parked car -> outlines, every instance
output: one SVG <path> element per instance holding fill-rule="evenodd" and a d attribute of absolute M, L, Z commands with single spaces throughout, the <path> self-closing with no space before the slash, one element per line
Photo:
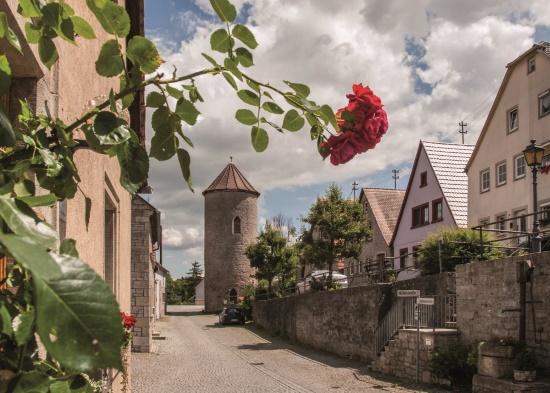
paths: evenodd
<path fill-rule="evenodd" d="M 313 280 L 318 281 L 322 281 L 327 279 L 329 275 L 329 270 L 316 270 L 318 271 L 313 271 L 308 274 L 301 280 L 297 284 L 297 292 L 300 293 L 307 292 L 311 287 L 311 283 Z M 337 284 L 342 288 L 347 288 L 348 286 L 347 276 L 336 271 L 332 271 L 332 281 Z"/>
<path fill-rule="evenodd" d="M 245 321 L 244 313 L 241 308 L 233 306 L 225 306 L 219 316 L 219 322 L 223 325 L 230 323 L 234 323 L 244 325 Z"/>

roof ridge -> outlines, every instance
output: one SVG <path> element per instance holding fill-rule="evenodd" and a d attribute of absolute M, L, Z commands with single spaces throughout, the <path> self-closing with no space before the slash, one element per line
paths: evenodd
<path fill-rule="evenodd" d="M 220 191 L 247 192 L 260 196 L 260 193 L 254 189 L 254 188 L 246 178 L 232 162 L 227 165 L 211 184 L 208 188 L 204 190 L 202 194 L 204 195 L 208 193 Z"/>

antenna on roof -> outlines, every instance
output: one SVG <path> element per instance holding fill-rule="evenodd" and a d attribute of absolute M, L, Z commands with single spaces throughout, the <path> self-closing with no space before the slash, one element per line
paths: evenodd
<path fill-rule="evenodd" d="M 233 157 L 231 155 L 230 157 L 230 161 L 232 164 L 232 161 Z"/>
<path fill-rule="evenodd" d="M 400 172 L 399 171 L 398 169 L 392 169 L 393 174 L 392 177 L 394 180 L 394 189 L 396 189 L 396 182 L 398 178 L 399 180 L 399 176 L 396 175 Z"/>
<path fill-rule="evenodd" d="M 356 186 L 358 186 L 358 184 L 355 180 L 352 184 L 353 188 L 352 187 L 353 193 L 353 199 L 355 202 L 356 196 L 355 191 L 357 190 Z"/>
<path fill-rule="evenodd" d="M 459 130 L 459 133 L 462 134 L 462 144 L 464 144 L 464 134 L 465 134 L 468 132 L 464 130 L 464 127 L 467 126 L 467 123 L 464 123 L 462 120 L 459 124 L 459 125 L 461 128 L 461 130 Z"/>

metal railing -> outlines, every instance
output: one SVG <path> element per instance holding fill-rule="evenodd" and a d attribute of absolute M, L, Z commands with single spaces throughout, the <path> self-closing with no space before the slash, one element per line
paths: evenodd
<path fill-rule="evenodd" d="M 374 334 L 375 348 L 375 355 L 378 355 L 396 333 L 402 328 L 413 328 L 417 326 L 417 322 L 414 316 L 416 298 L 412 297 L 406 298 L 400 298 L 395 302 L 390 310 L 384 317 L 375 330 Z M 418 310 L 418 316 L 420 323 L 420 328 L 431 328 L 435 331 L 436 328 L 457 329 L 456 312 L 456 294 L 442 296 L 421 296 L 424 297 L 431 297 L 435 299 L 433 306 L 425 305 L 419 305 Z"/>

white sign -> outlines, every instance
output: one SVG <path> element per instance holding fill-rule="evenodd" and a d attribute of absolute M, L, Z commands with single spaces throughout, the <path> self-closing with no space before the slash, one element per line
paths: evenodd
<path fill-rule="evenodd" d="M 416 297 L 420 296 L 420 291 L 418 290 L 398 290 L 397 292 L 397 296 L 400 297 Z"/>
<path fill-rule="evenodd" d="M 418 298 L 417 300 L 417 304 L 428 305 L 434 305 L 434 298 Z"/>
<path fill-rule="evenodd" d="M 425 341 L 425 345 L 427 346 L 431 346 L 432 344 L 432 338 L 426 338 Z"/>

